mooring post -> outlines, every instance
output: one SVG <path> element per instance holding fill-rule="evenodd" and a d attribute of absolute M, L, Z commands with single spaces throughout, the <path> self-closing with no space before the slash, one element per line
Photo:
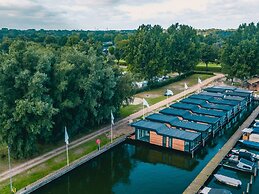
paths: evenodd
<path fill-rule="evenodd" d="M 192 151 L 192 158 L 194 158 L 194 151 Z"/>
<path fill-rule="evenodd" d="M 254 177 L 258 176 L 257 175 L 257 168 L 254 168 Z"/>
<path fill-rule="evenodd" d="M 253 175 L 251 175 L 250 181 L 250 185 L 252 185 L 253 181 Z"/>
<path fill-rule="evenodd" d="M 247 188 L 246 193 L 249 193 L 250 185 L 251 184 L 247 183 Z"/>

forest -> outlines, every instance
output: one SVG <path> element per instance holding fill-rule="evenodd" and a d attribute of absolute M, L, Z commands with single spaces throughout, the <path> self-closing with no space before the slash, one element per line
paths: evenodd
<path fill-rule="evenodd" d="M 111 111 L 117 114 L 122 105 L 128 103 L 134 94 L 135 89 L 132 83 L 137 80 L 147 80 L 151 83 L 156 82 L 158 77 L 174 72 L 181 74 L 192 71 L 198 63 L 203 62 L 207 65 L 211 63 L 220 63 L 229 79 L 238 78 L 242 80 L 258 75 L 259 71 L 259 23 L 241 24 L 237 30 L 198 30 L 187 25 L 175 23 L 165 30 L 159 25 L 142 25 L 136 30 L 112 31 L 77 31 L 59 30 L 55 31 L 47 30 L 17 30 L 2 28 L 0 32 L 0 105 L 1 109 L 0 120 L 0 141 L 9 145 L 15 158 L 27 158 L 38 152 L 39 145 L 52 143 L 62 139 L 64 134 L 64 126 L 68 127 L 71 137 L 83 131 L 88 131 L 109 121 Z M 121 69 L 122 61 L 127 67 L 127 72 Z"/>

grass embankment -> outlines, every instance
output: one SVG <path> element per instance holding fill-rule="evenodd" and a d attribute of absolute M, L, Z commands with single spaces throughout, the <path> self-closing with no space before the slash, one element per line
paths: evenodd
<path fill-rule="evenodd" d="M 208 65 L 208 69 L 207 71 L 206 64 L 204 63 L 200 63 L 195 67 L 195 71 L 201 71 L 216 72 L 221 72 L 222 68 L 223 67 L 219 64 L 213 63 L 209 63 Z"/>
<path fill-rule="evenodd" d="M 213 76 L 214 75 L 204 74 L 194 74 L 184 79 L 165 86 L 155 89 L 139 93 L 134 96 L 134 97 L 139 98 L 145 98 L 149 104 L 150 105 L 152 105 L 166 99 L 166 96 L 164 96 L 164 92 L 168 89 L 172 90 L 174 94 L 177 94 L 183 91 L 184 91 L 184 83 L 185 83 L 190 87 L 196 84 L 197 84 L 198 77 L 202 80 L 208 79 L 209 78 Z M 120 112 L 120 116 L 123 118 L 129 116 L 129 115 L 142 109 L 142 103 L 134 105 L 131 105 L 133 104 L 121 108 Z"/>
<path fill-rule="evenodd" d="M 56 171 L 65 166 L 66 166 L 66 153 L 64 149 L 64 152 L 61 154 L 53 158 L 48 160 L 42 164 L 39 165 L 18 175 L 14 177 L 13 178 L 13 186 L 18 190 L 42 178 L 47 175 Z M 78 147 L 69 150 L 69 156 L 70 162 L 72 162 L 98 149 L 95 141 L 99 138 L 101 141 L 101 146 L 107 145 L 110 141 L 106 135 L 107 134 L 103 134 L 87 142 L 82 144 Z M 11 193 L 10 190 L 9 179 L 0 183 L 0 193 L 3 194 L 7 194 Z"/>

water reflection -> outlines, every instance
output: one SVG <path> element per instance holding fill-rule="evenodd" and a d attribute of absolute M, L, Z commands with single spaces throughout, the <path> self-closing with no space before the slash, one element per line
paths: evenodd
<path fill-rule="evenodd" d="M 164 149 L 160 147 L 156 147 L 151 145 L 143 144 L 141 145 L 143 146 L 136 146 L 135 148 L 136 150 L 134 155 L 133 156 L 134 159 L 140 160 L 144 162 L 148 162 L 154 164 L 161 163 L 159 164 L 164 164 L 191 171 L 197 166 L 199 162 L 194 158 L 193 158 L 188 154 L 175 151 L 174 150 Z"/>

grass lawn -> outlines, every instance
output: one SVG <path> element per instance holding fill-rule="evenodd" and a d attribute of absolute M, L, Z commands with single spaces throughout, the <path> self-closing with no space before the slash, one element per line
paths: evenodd
<path fill-rule="evenodd" d="M 136 94 L 135 97 L 140 98 L 145 98 L 149 104 L 150 105 L 152 105 L 165 99 L 166 99 L 166 96 L 164 96 L 164 92 L 168 89 L 172 90 L 174 94 L 177 94 L 183 91 L 184 91 L 184 83 L 185 83 L 190 87 L 196 84 L 197 84 L 198 77 L 202 80 L 204 80 L 213 76 L 214 75 L 202 74 L 194 74 L 183 80 L 175 82 L 171 84 L 164 86 L 160 88 L 155 89 Z M 123 118 L 129 116 L 129 115 L 142 109 L 142 104 L 137 104 L 139 105 L 129 105 L 121 108 L 120 112 L 120 116 Z"/>
<path fill-rule="evenodd" d="M 65 152 L 43 163 L 14 177 L 13 178 L 13 186 L 18 190 L 28 185 L 61 168 L 65 166 L 66 164 L 66 156 Z M 105 134 L 99 136 L 94 139 L 82 144 L 78 147 L 69 150 L 69 154 L 70 162 L 74 161 L 96 150 L 97 150 L 96 140 L 97 138 L 101 139 L 101 146 L 103 146 L 109 143 L 110 141 Z M 2 194 L 6 194 L 10 193 L 10 190 L 9 179 L 5 181 L 0 183 L 0 193 Z"/>
<path fill-rule="evenodd" d="M 208 71 L 213 72 L 221 72 L 221 70 L 222 68 L 220 64 L 213 63 L 209 63 L 208 65 Z M 204 63 L 199 63 L 195 68 L 196 71 L 205 71 L 207 70 L 206 68 L 206 64 Z"/>

